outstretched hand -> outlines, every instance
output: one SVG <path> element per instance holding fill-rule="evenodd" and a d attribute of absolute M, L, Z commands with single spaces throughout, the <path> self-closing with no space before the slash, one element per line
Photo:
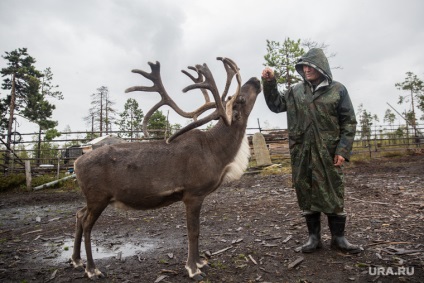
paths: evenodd
<path fill-rule="evenodd" d="M 274 76 L 274 72 L 270 67 L 266 67 L 262 72 L 262 78 L 267 81 L 270 81 L 274 79 L 275 75 Z"/>

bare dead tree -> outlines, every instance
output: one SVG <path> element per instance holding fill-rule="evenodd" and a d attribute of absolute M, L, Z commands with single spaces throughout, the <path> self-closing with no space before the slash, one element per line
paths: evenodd
<path fill-rule="evenodd" d="M 337 53 L 334 52 L 328 53 L 329 45 L 324 42 L 323 43 L 319 43 L 310 39 L 305 39 L 303 40 L 302 41 L 302 46 L 306 48 L 308 50 L 314 48 L 319 48 L 323 50 L 325 54 L 329 61 L 330 61 L 337 56 Z M 343 69 L 343 67 L 341 66 L 332 66 L 331 69 Z"/>
<path fill-rule="evenodd" d="M 188 255 L 186 266 L 190 278 L 202 279 L 204 274 L 200 269 L 208 263 L 200 258 L 198 243 L 200 228 L 199 218 L 202 204 L 206 196 L 218 189 L 221 184 L 241 177 L 248 164 L 249 149 L 245 132 L 249 115 L 261 90 L 260 80 L 252 78 L 242 86 L 238 68 L 234 62 L 227 58 L 217 58 L 223 62 L 227 73 L 227 81 L 221 96 L 212 75 L 206 64 L 188 68 L 198 73 L 196 77 L 182 71 L 195 82 L 182 91 L 201 89 L 206 103 L 193 112 L 182 111 L 168 95 L 160 79 L 160 63 L 150 63 L 151 73 L 139 70 L 132 70 L 153 81 L 153 87 L 139 86 L 130 88 L 125 92 L 134 91 L 159 92 L 163 98 L 145 115 L 144 130 L 147 135 L 147 121 L 154 111 L 163 105 L 169 105 L 181 116 L 193 118 L 193 122 L 176 133 L 166 141 L 160 141 L 125 143 L 102 147 L 80 157 L 74 164 L 78 182 L 86 198 L 87 206 L 78 211 L 76 217 L 76 231 L 72 262 L 75 267 L 84 266 L 80 256 L 81 242 L 83 236 L 87 258 L 86 274 L 93 279 L 104 275 L 95 267 L 91 249 L 91 230 L 104 209 L 110 204 L 116 207 L 143 210 L 153 209 L 169 205 L 180 200 L 185 204 L 188 235 Z M 217 124 L 205 132 L 195 128 L 212 120 L 219 119 Z M 234 75 L 238 84 L 235 95 L 226 99 Z M 199 115 L 212 108 L 216 109 L 204 118 L 198 119 Z M 216 101 L 210 102 L 208 90 Z"/>

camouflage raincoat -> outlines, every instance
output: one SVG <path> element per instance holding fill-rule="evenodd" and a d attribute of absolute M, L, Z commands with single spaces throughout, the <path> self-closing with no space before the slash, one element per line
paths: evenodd
<path fill-rule="evenodd" d="M 344 85 L 333 80 L 328 61 L 322 50 L 315 48 L 308 51 L 298 62 L 295 67 L 298 73 L 304 78 L 303 65 L 309 65 L 313 67 L 325 76 L 326 80 L 313 89 L 311 84 L 305 80 L 295 85 L 283 94 L 278 91 L 276 81 L 263 81 L 263 90 L 266 102 L 270 110 L 274 112 L 287 112 L 293 184 L 296 191 L 299 205 L 302 210 L 321 212 L 328 214 L 335 213 L 343 213 L 344 207 L 344 186 L 342 169 L 333 165 L 334 155 L 340 155 L 349 160 L 357 124 L 353 107 L 347 90 Z"/>

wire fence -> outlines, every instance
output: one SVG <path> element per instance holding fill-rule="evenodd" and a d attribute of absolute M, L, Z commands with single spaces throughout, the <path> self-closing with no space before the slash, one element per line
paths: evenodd
<path fill-rule="evenodd" d="M 4 138 L 0 139 L 0 169 L 5 173 L 25 172 L 25 161 L 29 161 L 33 172 L 60 171 L 72 171 L 74 160 L 86 152 L 106 144 L 118 142 L 145 142 L 151 140 L 164 139 L 168 135 L 162 130 L 152 130 L 153 138 L 146 139 L 141 132 L 136 131 L 132 132 L 110 131 L 106 136 L 99 132 L 84 131 L 70 132 L 64 132 L 57 138 L 50 141 L 45 141 L 45 133 L 13 133 L 12 146 L 7 150 Z M 424 146 L 424 125 L 417 125 L 413 128 L 409 125 L 378 125 L 363 131 L 360 127 L 356 134 L 352 155 L 365 155 L 371 159 L 393 154 L 411 151 L 418 152 L 423 152 Z M 288 134 L 287 129 L 265 129 L 259 128 L 248 128 L 246 132 L 249 138 L 256 132 L 263 133 L 271 154 L 277 154 L 289 159 Z"/>

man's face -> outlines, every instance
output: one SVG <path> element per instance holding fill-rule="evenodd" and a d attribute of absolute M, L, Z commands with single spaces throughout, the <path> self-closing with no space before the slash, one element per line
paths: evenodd
<path fill-rule="evenodd" d="M 305 79 L 311 83 L 316 82 L 321 80 L 321 76 L 322 76 L 320 72 L 319 72 L 315 69 L 314 68 L 307 65 L 303 65 L 303 71 L 305 75 Z"/>

